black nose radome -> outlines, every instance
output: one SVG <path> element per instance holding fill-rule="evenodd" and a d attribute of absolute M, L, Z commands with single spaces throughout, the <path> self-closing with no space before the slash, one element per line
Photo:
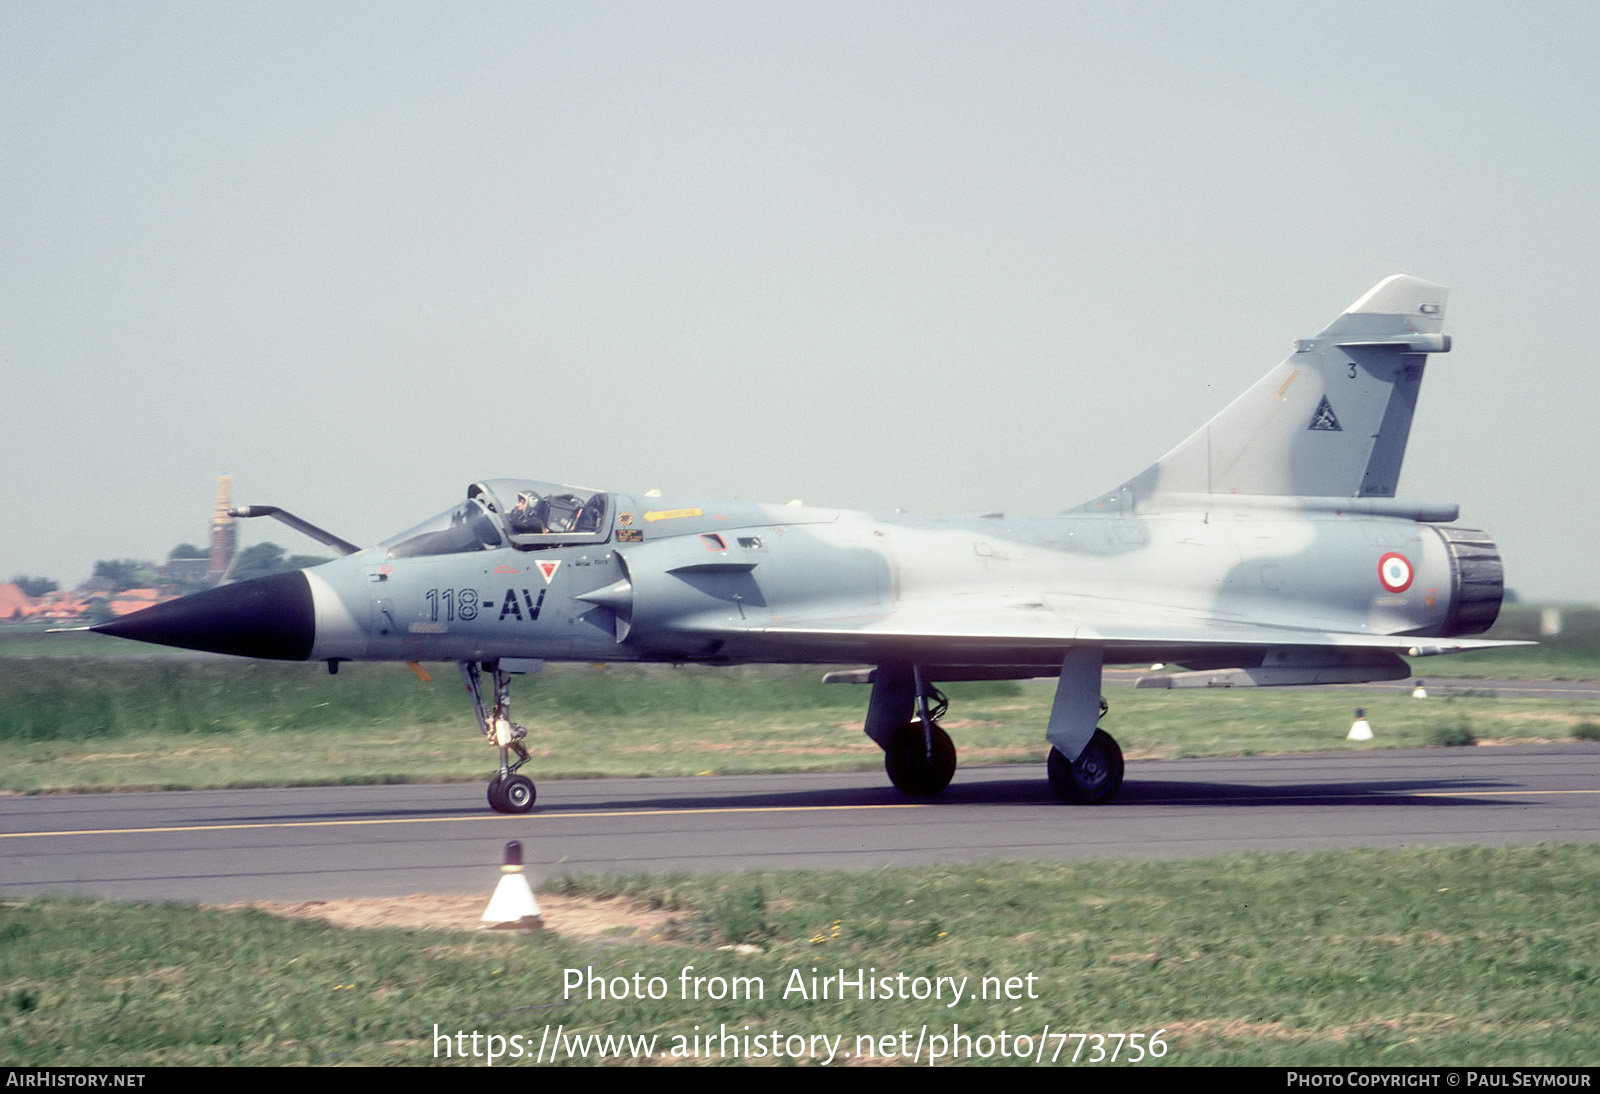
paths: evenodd
<path fill-rule="evenodd" d="M 184 648 L 253 657 L 305 661 L 311 652 L 315 636 L 315 616 L 310 583 L 301 571 L 289 571 L 228 585 L 157 605 L 93 627 L 96 632 L 129 639 Z"/>

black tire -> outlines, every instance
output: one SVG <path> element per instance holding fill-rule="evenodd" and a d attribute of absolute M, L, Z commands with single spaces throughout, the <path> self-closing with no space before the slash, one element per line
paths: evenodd
<path fill-rule="evenodd" d="M 1047 762 L 1048 777 L 1052 791 L 1062 801 L 1074 804 L 1102 804 L 1114 799 L 1123 783 L 1124 761 L 1120 748 L 1112 737 L 1101 729 L 1096 731 L 1089 744 L 1076 763 L 1071 762 L 1058 750 L 1052 747 Z"/>
<path fill-rule="evenodd" d="M 488 803 L 493 810 L 504 813 L 509 811 L 506 805 L 504 794 L 504 788 L 501 776 L 497 775 L 489 781 L 486 795 Z"/>
<path fill-rule="evenodd" d="M 502 798 L 505 805 L 504 812 L 517 814 L 526 813 L 532 808 L 536 800 L 536 790 L 532 781 L 522 775 L 513 775 L 503 783 Z"/>
<path fill-rule="evenodd" d="M 902 792 L 913 797 L 935 796 L 948 786 L 957 767 L 956 748 L 947 733 L 935 723 L 932 727 L 933 746 L 931 760 L 928 754 L 923 728 L 920 722 L 910 722 L 897 732 L 885 752 L 885 769 L 893 785 Z"/>

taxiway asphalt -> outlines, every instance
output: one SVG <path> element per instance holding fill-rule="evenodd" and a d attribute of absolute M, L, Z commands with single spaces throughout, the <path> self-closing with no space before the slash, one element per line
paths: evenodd
<path fill-rule="evenodd" d="M 1228 853 L 1455 844 L 1496 845 L 1600 841 L 1600 744 L 1574 742 L 1549 745 L 1337 752 L 1258 757 L 1129 762 L 1122 796 L 1107 807 L 1065 807 L 1049 796 L 1042 764 L 963 768 L 938 800 L 913 802 L 887 786 L 882 773 L 542 781 L 535 811 L 525 816 L 493 815 L 475 783 L 0 797 L 0 896 L 75 894 L 114 899 L 201 902 L 322 899 L 490 891 L 506 840 L 521 840 L 534 879 L 568 874 L 874 868 L 1007 859 L 1061 861 L 1097 858 L 1180 858 Z"/>

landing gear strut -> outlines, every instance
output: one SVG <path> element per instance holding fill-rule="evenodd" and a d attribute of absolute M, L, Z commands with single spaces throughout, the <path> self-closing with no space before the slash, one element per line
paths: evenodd
<path fill-rule="evenodd" d="M 1123 781 L 1124 765 L 1120 747 L 1098 724 L 1109 710 L 1101 692 L 1103 651 L 1093 647 L 1074 647 L 1065 652 L 1046 735 L 1051 747 L 1047 760 L 1048 779 L 1054 795 L 1064 802 L 1076 804 L 1101 804 L 1114 799 Z"/>
<path fill-rule="evenodd" d="M 924 797 L 936 795 L 949 785 L 957 766 L 957 753 L 952 740 L 936 721 L 948 710 L 948 699 L 924 679 L 919 666 L 914 671 L 917 718 L 894 729 L 883 744 L 886 772 L 895 787 L 909 796 Z"/>
<path fill-rule="evenodd" d="M 518 814 L 528 812 L 536 801 L 536 790 L 532 781 L 516 772 L 530 759 L 522 742 L 527 732 L 524 727 L 509 720 L 510 674 L 501 669 L 498 661 L 477 662 L 461 662 L 463 682 L 472 698 L 476 715 L 485 737 L 498 747 L 499 769 L 488 785 L 487 802 L 497 812 Z M 482 676 L 486 671 L 493 681 L 493 703 L 485 702 Z M 513 763 L 510 758 L 512 751 L 519 757 Z"/>

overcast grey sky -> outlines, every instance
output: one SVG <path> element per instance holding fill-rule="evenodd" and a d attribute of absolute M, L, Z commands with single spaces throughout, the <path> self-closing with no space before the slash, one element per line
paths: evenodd
<path fill-rule="evenodd" d="M 348 538 L 370 543 L 446 507 L 476 478 L 515 475 L 621 489 L 939 513 L 1056 511 L 1123 480 L 1163 453 L 1384 276 L 1404 271 L 1449 285 L 1454 353 L 1432 358 L 1400 493 L 1461 502 L 1461 523 L 1492 532 L 1524 597 L 1600 600 L 1596 374 L 1585 326 L 1597 318 L 1600 4 L 1442 3 L 71 3 L 12 0 L 0 7 L 0 363 L 5 382 L 0 580 L 22 571 L 76 584 L 100 557 L 162 558 L 179 541 L 203 542 L 217 474 L 232 472 L 237 502 L 281 505 Z M 245 537 L 312 549 L 284 527 L 254 522 Z"/>

